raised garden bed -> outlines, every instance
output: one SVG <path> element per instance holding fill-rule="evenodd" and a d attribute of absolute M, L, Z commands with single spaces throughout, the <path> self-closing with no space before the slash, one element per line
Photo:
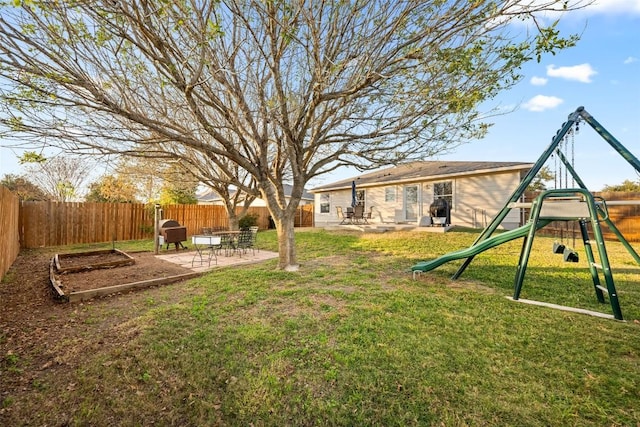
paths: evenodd
<path fill-rule="evenodd" d="M 134 264 L 135 260 L 129 255 L 117 249 L 111 249 L 77 253 L 55 254 L 54 258 L 55 268 L 59 274 L 71 273 L 96 269 L 112 268 Z"/>
<path fill-rule="evenodd" d="M 50 279 L 55 295 L 61 300 L 70 302 L 88 300 L 96 297 L 119 293 L 140 288 L 171 283 L 194 277 L 200 274 L 177 265 L 159 259 L 149 252 L 141 252 L 128 254 L 118 250 L 107 250 L 70 254 L 57 254 L 50 260 Z"/>

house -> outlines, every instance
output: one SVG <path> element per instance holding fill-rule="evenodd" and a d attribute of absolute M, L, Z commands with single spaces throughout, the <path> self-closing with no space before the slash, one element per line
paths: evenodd
<path fill-rule="evenodd" d="M 223 205 L 224 203 L 218 193 L 210 189 L 209 188 L 196 196 L 198 201 L 197 204 L 219 205 Z M 300 205 L 310 204 L 314 203 L 314 195 L 305 190 L 303 193 Z M 252 202 L 251 207 L 266 207 L 266 202 L 258 197 L 257 199 Z M 287 203 L 293 187 L 288 184 L 284 184 L 284 190 Z"/>
<path fill-rule="evenodd" d="M 372 209 L 370 224 L 401 223 L 428 226 L 431 222 L 430 208 L 435 199 L 446 199 L 450 210 L 450 219 L 446 222 L 456 226 L 483 228 L 501 210 L 524 176 L 534 165 L 533 163 L 476 161 L 423 161 L 409 163 L 376 171 L 309 190 L 315 195 L 315 225 L 319 227 L 339 224 L 341 220 L 337 213 L 338 207 L 344 210 L 352 205 L 353 193 L 352 186 L 355 182 L 355 202 L 365 206 L 365 211 Z M 520 211 L 513 209 L 502 223 L 503 228 L 510 229 L 520 226 Z"/>

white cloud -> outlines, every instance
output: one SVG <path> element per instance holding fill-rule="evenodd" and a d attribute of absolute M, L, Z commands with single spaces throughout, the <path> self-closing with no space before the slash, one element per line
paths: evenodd
<path fill-rule="evenodd" d="M 638 61 L 638 58 L 630 56 L 624 60 L 623 63 L 624 64 L 630 64 Z"/>
<path fill-rule="evenodd" d="M 640 15 L 640 0 L 596 0 L 594 3 L 586 7 L 584 11 L 590 14 L 619 15 L 617 14 L 634 15 Z"/>
<path fill-rule="evenodd" d="M 548 81 L 548 79 L 541 77 L 539 77 L 535 76 L 531 78 L 530 83 L 535 86 L 545 86 Z"/>
<path fill-rule="evenodd" d="M 587 83 L 591 83 L 591 77 L 598 73 L 587 63 L 578 65 L 565 67 L 556 67 L 554 64 L 547 66 L 547 75 L 551 77 L 555 77 Z"/>
<path fill-rule="evenodd" d="M 554 96 L 536 95 L 527 102 L 523 104 L 523 108 L 530 111 L 537 112 L 541 112 L 546 110 L 555 108 L 564 102 L 562 99 Z"/>

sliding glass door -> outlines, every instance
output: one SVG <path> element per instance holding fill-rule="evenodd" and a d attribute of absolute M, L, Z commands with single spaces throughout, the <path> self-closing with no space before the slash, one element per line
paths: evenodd
<path fill-rule="evenodd" d="M 419 195 L 419 189 L 418 185 L 408 185 L 404 187 L 403 196 L 403 202 L 404 220 L 409 221 L 417 221 L 418 217 Z"/>

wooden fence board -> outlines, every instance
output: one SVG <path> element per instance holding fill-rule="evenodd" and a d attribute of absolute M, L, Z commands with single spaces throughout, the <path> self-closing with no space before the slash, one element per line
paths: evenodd
<path fill-rule="evenodd" d="M 18 197 L 6 188 L 0 185 L 0 248 L 0 279 L 2 279 L 15 260 L 20 250 L 20 242 L 19 238 L 20 224 L 20 220 L 19 209 L 20 205 Z"/>

